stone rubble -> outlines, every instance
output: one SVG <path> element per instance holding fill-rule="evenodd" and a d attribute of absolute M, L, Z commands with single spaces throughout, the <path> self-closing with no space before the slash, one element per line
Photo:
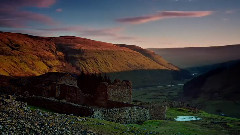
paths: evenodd
<path fill-rule="evenodd" d="M 42 134 L 46 135 L 55 134 L 64 134 L 85 135 L 95 135 L 96 133 L 84 129 L 78 124 L 73 121 L 85 121 L 85 118 L 76 117 L 76 118 L 62 114 L 53 113 L 49 112 L 45 112 L 37 109 L 32 110 L 28 107 L 26 103 L 22 102 L 16 101 L 14 97 L 12 96 L 1 95 L 0 98 L 0 134 L 2 135 L 35 134 Z"/>

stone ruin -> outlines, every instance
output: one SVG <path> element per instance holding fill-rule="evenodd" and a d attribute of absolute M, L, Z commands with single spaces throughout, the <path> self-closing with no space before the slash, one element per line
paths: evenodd
<path fill-rule="evenodd" d="M 131 82 L 127 81 L 126 80 L 122 81 L 116 79 L 113 83 L 114 84 L 111 84 L 107 86 L 107 90 L 108 100 L 120 102 L 127 103 L 131 104 L 132 102 L 132 86 Z"/>
<path fill-rule="evenodd" d="M 0 91 L 3 87 L 6 91 L 6 89 L 11 89 L 10 92 L 12 94 L 19 95 L 19 100 L 24 101 L 31 105 L 42 107 L 52 110 L 59 113 L 72 114 L 82 116 L 87 116 L 95 118 L 117 122 L 122 123 L 136 123 L 145 121 L 151 119 L 165 119 L 165 114 L 160 113 L 167 111 L 165 110 L 160 112 L 156 111 L 156 107 L 144 107 L 132 105 L 132 86 L 131 82 L 125 80 L 123 81 L 117 80 L 117 79 L 112 82 L 107 78 L 103 79 L 100 77 L 95 75 L 89 76 L 85 75 L 80 78 L 68 73 L 48 73 L 43 75 L 34 77 L 14 78 L 11 79 L 2 77 L 0 78 L 4 84 L 3 86 L 0 82 Z"/>

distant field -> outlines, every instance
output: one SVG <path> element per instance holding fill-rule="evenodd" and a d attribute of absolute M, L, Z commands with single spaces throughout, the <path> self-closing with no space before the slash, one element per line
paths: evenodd
<path fill-rule="evenodd" d="M 180 83 L 176 85 L 166 85 L 158 86 L 148 87 L 136 89 L 133 90 L 133 100 L 135 100 L 143 102 L 153 102 L 170 101 L 175 100 L 179 98 L 182 94 L 182 90 L 183 84 Z"/>

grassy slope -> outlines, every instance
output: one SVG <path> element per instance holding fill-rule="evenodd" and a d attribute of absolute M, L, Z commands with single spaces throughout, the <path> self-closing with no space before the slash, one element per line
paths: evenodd
<path fill-rule="evenodd" d="M 125 47 L 119 47 L 119 46 L 108 43 L 90 40 L 88 39 L 76 37 L 59 37 L 50 39 L 57 45 L 58 49 L 62 51 L 66 56 L 66 59 L 68 59 L 70 63 L 76 67 L 81 70 L 81 69 L 86 72 L 103 72 L 107 73 L 112 72 L 118 72 L 135 70 L 144 69 L 169 69 L 167 70 L 175 69 L 171 67 L 167 67 L 160 64 L 154 61 L 150 58 L 145 56 L 138 52 L 127 48 Z M 163 64 L 166 61 L 162 61 Z"/>
<path fill-rule="evenodd" d="M 238 134 L 240 131 L 240 119 L 228 117 L 221 116 L 207 113 L 203 111 L 199 111 L 198 113 L 191 112 L 190 110 L 181 108 L 172 108 L 167 111 L 167 118 L 171 120 L 175 118 L 177 117 L 175 116 L 197 116 L 201 118 L 203 120 L 190 122 L 191 123 L 199 126 L 204 129 L 204 128 L 217 131 L 216 133 L 221 134 Z M 208 132 L 207 134 L 209 134 Z"/>
<path fill-rule="evenodd" d="M 94 50 L 84 50 L 82 54 L 69 54 L 68 52 L 68 59 L 70 59 L 71 64 L 78 68 L 79 70 L 83 70 L 84 72 L 95 73 L 100 73 L 105 72 L 103 73 L 116 72 L 129 71 L 133 70 L 146 69 L 164 69 L 166 68 L 152 61 L 148 58 L 141 55 L 141 54 L 134 52 L 129 52 L 114 50 L 111 51 L 109 50 L 98 51 Z"/>
<path fill-rule="evenodd" d="M 39 75 L 48 72 L 63 72 L 69 70 L 75 73 L 75 69 L 64 60 L 64 54 L 56 50 L 56 47 L 54 43 L 48 41 L 44 38 L 39 37 L 35 37 L 26 35 L 10 33 L 0 33 L 0 74 L 4 75 L 13 76 L 20 76 Z"/>
<path fill-rule="evenodd" d="M 118 46 L 123 47 L 125 47 L 137 52 L 138 52 L 154 61 L 159 64 L 167 68 L 167 69 L 174 70 L 179 70 L 179 68 L 173 65 L 165 60 L 159 55 L 158 55 L 152 51 L 145 49 L 142 48 L 135 45 L 128 45 L 122 44 L 118 44 Z"/>
<path fill-rule="evenodd" d="M 184 93 L 186 97 L 189 97 L 192 103 L 202 104 L 204 110 L 211 113 L 219 113 L 221 112 L 229 116 L 236 117 L 240 118 L 239 111 L 240 107 L 239 102 L 240 104 L 239 96 L 240 98 L 240 89 L 239 91 L 240 85 L 239 81 L 240 82 L 238 78 L 240 74 L 239 67 L 240 69 L 240 64 L 239 62 L 235 64 L 228 67 L 228 66 L 221 68 L 216 69 L 208 72 L 195 78 L 188 82 L 184 85 Z"/>
<path fill-rule="evenodd" d="M 90 118 L 81 118 L 81 122 L 77 119 L 81 117 L 71 116 L 67 116 L 69 121 L 75 122 L 74 126 L 80 126 L 85 129 L 96 132 L 100 134 L 109 135 L 115 135 L 126 134 L 133 135 L 137 134 L 141 135 L 148 134 L 171 135 L 222 135 L 235 134 L 239 133 L 240 125 L 240 119 L 225 117 L 211 114 L 201 111 L 197 113 L 194 113 L 189 110 L 180 108 L 170 108 L 167 112 L 167 120 L 150 120 L 145 122 L 141 124 L 122 124 L 101 120 Z M 191 115 L 192 116 L 197 116 L 203 119 L 199 121 L 183 122 L 177 122 L 173 120 L 178 116 L 183 116 L 187 116 Z M 32 109 L 36 109 L 34 106 Z"/>
<path fill-rule="evenodd" d="M 108 75 L 113 79 L 118 78 L 116 79 L 127 80 L 131 80 L 132 83 L 134 88 L 138 88 L 155 85 L 160 85 L 167 84 L 171 83 L 172 80 L 174 80 L 173 73 L 172 71 L 166 70 L 135 70 L 133 71 L 117 72 L 113 73 L 109 73 L 106 75 Z"/>
<path fill-rule="evenodd" d="M 155 86 L 142 88 L 136 89 L 133 90 L 133 95 L 132 95 L 134 100 L 144 102 L 157 102 L 170 101 L 174 101 L 178 99 L 182 93 L 182 86 L 177 86 L 179 85 L 170 86 L 165 85 L 161 86 Z"/>
<path fill-rule="evenodd" d="M 15 76 L 20 76 L 39 75 L 48 72 L 73 72 L 75 73 L 81 70 L 92 73 L 99 72 L 117 72 L 142 69 L 146 70 L 151 69 L 157 69 L 161 70 L 164 69 L 171 70 L 169 69 L 177 70 L 174 66 L 168 66 L 170 67 L 163 66 L 165 62 L 159 64 L 150 58 L 145 56 L 140 53 L 124 47 L 121 47 L 108 43 L 101 42 L 83 38 L 75 37 L 62 37 L 50 38 L 36 37 L 28 35 L 12 33 L 6 33 L 0 32 L 0 74 L 4 75 Z"/>

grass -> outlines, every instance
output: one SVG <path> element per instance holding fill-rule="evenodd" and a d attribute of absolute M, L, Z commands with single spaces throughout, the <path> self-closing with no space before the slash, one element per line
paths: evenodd
<path fill-rule="evenodd" d="M 210 100 L 207 98 L 203 98 L 201 97 L 193 102 L 196 104 L 200 104 L 203 105 L 202 110 L 206 110 L 205 111 L 210 113 L 219 114 L 221 112 L 227 116 L 235 117 L 240 118 L 240 115 L 238 110 L 240 110 L 240 106 L 239 104 L 240 102 L 228 100 Z"/>
<path fill-rule="evenodd" d="M 71 121 L 75 123 L 74 126 L 80 126 L 85 129 L 96 132 L 100 134 L 109 135 L 144 135 L 148 134 L 165 135 L 232 135 L 240 133 L 240 119 L 228 117 L 220 116 L 212 114 L 207 113 L 203 111 L 198 111 L 200 112 L 195 113 L 190 110 L 182 108 L 169 108 L 167 112 L 167 120 L 152 120 L 146 121 L 141 124 L 123 124 L 106 121 L 97 119 L 84 117 L 80 117 L 68 115 L 68 121 Z M 189 115 L 193 116 L 197 116 L 203 119 L 202 120 L 196 121 L 183 122 L 173 121 L 178 116 L 189 116 Z M 36 109 L 40 109 L 44 111 L 51 112 L 50 110 L 45 109 L 33 106 L 29 106 L 32 110 Z"/>
<path fill-rule="evenodd" d="M 217 130 L 205 128 L 201 127 L 200 125 L 194 124 L 190 122 L 180 122 L 164 120 L 150 120 L 152 121 L 147 121 L 142 125 L 134 125 L 137 127 L 144 128 L 159 134 L 164 135 L 176 135 L 174 134 L 181 135 L 204 135 L 208 134 L 215 135 L 219 134 Z"/>
<path fill-rule="evenodd" d="M 171 87 L 166 85 L 162 85 L 164 86 L 155 86 L 142 88 L 133 90 L 133 99 L 136 100 L 144 102 L 160 102 L 166 100 L 170 100 L 170 101 L 174 100 L 178 98 L 182 91 L 182 86 L 176 86 L 176 85 Z"/>
<path fill-rule="evenodd" d="M 145 121 L 144 123 L 140 124 L 123 124 L 115 123 L 107 121 L 89 118 L 85 118 L 87 120 L 76 122 L 84 128 L 103 134 L 114 134 L 118 135 L 123 134 L 149 134 L 172 135 L 226 135 L 231 134 L 238 133 L 240 128 L 238 127 L 239 125 L 240 120 L 235 118 L 226 117 L 209 114 L 205 112 L 201 111 L 198 113 L 194 113 L 189 110 L 180 108 L 170 108 L 167 112 L 167 116 L 169 120 L 153 120 Z M 203 119 L 199 121 L 181 122 L 174 121 L 173 118 L 180 115 L 191 115 L 198 116 L 202 118 Z M 227 127 L 220 122 L 228 122 L 226 123 Z M 211 122 L 216 121 L 220 123 L 212 124 L 213 123 Z"/>
<path fill-rule="evenodd" d="M 35 106 L 29 105 L 28 106 L 30 110 L 34 110 L 38 109 L 45 112 L 49 112 L 53 113 L 54 112 L 50 110 L 45 108 Z"/>
<path fill-rule="evenodd" d="M 172 120 L 178 116 L 189 116 L 189 115 L 193 116 L 197 116 L 201 118 L 201 119 L 202 120 L 189 122 L 190 123 L 201 126 L 203 128 L 204 128 L 220 131 L 226 134 L 231 134 L 240 133 L 240 119 L 229 117 L 221 116 L 213 114 L 210 114 L 203 111 L 199 111 L 198 113 L 195 113 L 187 109 L 179 108 L 170 108 L 167 112 L 167 119 Z"/>

